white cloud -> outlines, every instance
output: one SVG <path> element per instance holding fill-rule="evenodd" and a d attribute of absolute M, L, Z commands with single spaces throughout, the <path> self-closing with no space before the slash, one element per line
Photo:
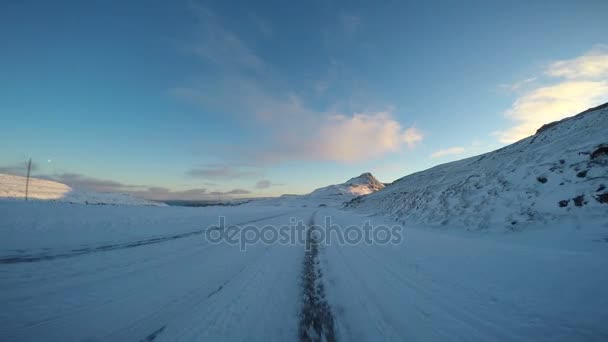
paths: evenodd
<path fill-rule="evenodd" d="M 495 133 L 501 143 L 511 143 L 532 135 L 543 124 L 562 119 L 604 102 L 608 101 L 608 51 L 596 49 L 586 54 L 569 60 L 551 63 L 545 70 L 545 74 L 550 76 L 552 81 L 549 85 L 538 87 L 522 94 L 503 115 L 516 123 L 513 127 Z"/>
<path fill-rule="evenodd" d="M 261 180 L 257 182 L 255 186 L 258 189 L 264 189 L 268 188 L 273 185 L 272 184 L 269 180 Z"/>
<path fill-rule="evenodd" d="M 251 20 L 254 25 L 262 35 L 266 38 L 270 38 L 274 35 L 274 31 L 271 25 L 267 21 L 257 14 L 253 12 L 249 14 L 250 21 Z"/>
<path fill-rule="evenodd" d="M 204 165 L 204 166 L 191 169 L 187 171 L 187 175 L 197 178 L 214 179 L 224 179 L 228 180 L 232 179 L 248 177 L 258 175 L 258 171 L 248 168 L 238 168 L 234 166 L 230 165 Z"/>
<path fill-rule="evenodd" d="M 516 82 L 511 84 L 501 84 L 500 87 L 507 90 L 512 92 L 517 91 L 530 84 L 536 81 L 538 77 L 531 77 Z"/>
<path fill-rule="evenodd" d="M 452 147 L 444 149 L 443 149 L 436 151 L 435 152 L 431 154 L 431 158 L 438 158 L 450 155 L 456 155 L 464 153 L 466 149 L 462 147 Z"/>
<path fill-rule="evenodd" d="M 504 115 L 519 124 L 505 131 L 498 133 L 499 140 L 504 143 L 514 142 L 531 135 L 544 124 L 562 119 L 582 111 L 608 99 L 608 82 L 600 81 L 566 81 L 555 85 L 538 88 L 519 98 Z"/>
<path fill-rule="evenodd" d="M 338 115 L 330 117 L 321 127 L 311 147 L 307 152 L 311 152 L 322 159 L 346 162 L 359 161 L 378 157 L 387 153 L 398 151 L 403 145 L 412 148 L 423 139 L 423 134 L 414 127 L 403 129 L 399 122 L 395 120 L 389 112 L 376 112 L 378 113 L 356 114 L 352 116 Z"/>
<path fill-rule="evenodd" d="M 410 127 L 403 132 L 402 137 L 403 141 L 406 143 L 409 148 L 414 148 L 417 144 L 423 140 L 424 136 L 423 132 L 418 129 L 415 127 Z"/>
<path fill-rule="evenodd" d="M 252 192 L 251 191 L 244 189 L 240 189 L 236 188 L 238 189 L 233 189 L 229 191 L 218 191 L 210 192 L 209 195 L 216 196 L 229 196 L 244 195 L 249 194 Z"/>
<path fill-rule="evenodd" d="M 599 47 L 586 54 L 570 60 L 557 61 L 551 64 L 545 73 L 554 77 L 562 77 L 570 79 L 608 79 L 608 49 Z"/>
<path fill-rule="evenodd" d="M 237 100 L 228 100 L 223 104 L 219 104 L 254 120 L 251 124 L 258 125 L 259 140 L 245 147 L 245 154 L 259 162 L 267 164 L 290 160 L 316 160 L 346 162 L 354 162 L 379 157 L 387 153 L 399 151 L 404 147 L 412 149 L 424 139 L 423 134 L 417 127 L 404 127 L 393 116 L 391 111 L 381 111 L 349 114 L 313 110 L 296 94 L 274 95 L 262 87 L 252 84 L 251 87 L 243 87 Z M 179 94 L 193 102 L 208 105 L 207 96 L 197 89 L 183 90 Z M 223 98 L 218 95 L 216 99 Z"/>
<path fill-rule="evenodd" d="M 198 42 L 194 47 L 195 53 L 218 66 L 231 70 L 237 69 L 258 72 L 263 72 L 266 67 L 264 60 L 259 57 L 248 45 L 235 34 L 223 26 L 219 16 L 207 8 L 200 5 L 192 5 L 193 13 L 199 18 L 199 38 Z"/>
<path fill-rule="evenodd" d="M 113 180 L 97 178 L 76 173 L 61 173 L 52 175 L 38 175 L 37 178 L 47 179 L 57 181 L 68 185 L 74 188 L 79 189 L 100 192 L 123 193 L 130 194 L 136 197 L 152 200 L 169 200 L 173 199 L 190 200 L 196 200 L 208 198 L 207 190 L 204 188 L 194 188 L 182 190 L 175 190 L 164 187 L 132 184 L 127 184 Z"/>
<path fill-rule="evenodd" d="M 357 113 L 351 116 L 340 114 L 330 115 L 308 124 L 305 133 L 296 135 L 283 133 L 277 137 L 277 148 L 270 148 L 266 153 L 266 159 L 273 161 L 287 160 L 315 160 L 344 162 L 348 163 L 378 158 L 388 153 L 400 151 L 403 147 L 414 148 L 416 144 L 423 140 L 423 133 L 415 127 L 403 128 L 399 122 L 394 119 L 390 112 L 374 112 L 370 113 Z"/>
<path fill-rule="evenodd" d="M 0 173 L 5 174 L 24 176 L 27 174 L 27 162 L 21 162 L 23 163 L 14 164 L 10 165 L 0 166 Z M 30 171 L 31 170 L 33 172 L 38 171 L 40 168 L 38 164 L 34 162 L 32 162 Z"/>
<path fill-rule="evenodd" d="M 173 88 L 172 93 L 176 96 L 202 106 L 206 109 L 215 108 L 224 113 L 228 112 L 247 120 L 256 133 L 256 139 L 245 146 L 237 158 L 236 163 L 249 163 L 266 164 L 287 161 L 310 160 L 345 162 L 354 162 L 379 157 L 385 154 L 398 151 L 405 147 L 412 148 L 424 138 L 422 132 L 414 127 L 403 127 L 392 115 L 392 110 L 356 112 L 330 103 L 324 108 L 317 108 L 305 98 L 306 91 L 299 92 L 289 87 L 289 83 L 282 79 L 272 66 L 256 54 L 252 44 L 242 40 L 219 20 L 218 16 L 203 7 L 197 7 L 197 15 L 201 22 L 201 39 L 196 46 L 196 53 L 221 71 L 212 83 L 207 76 L 198 84 Z M 340 23 L 347 32 L 354 33 L 360 25 L 360 17 L 345 14 L 340 17 Z M 191 170 L 189 174 L 207 177 L 214 176 L 232 175 L 232 170 L 198 170 Z M 317 83 L 317 94 L 327 88 L 329 83 Z M 358 105 L 358 109 L 367 107 Z"/>

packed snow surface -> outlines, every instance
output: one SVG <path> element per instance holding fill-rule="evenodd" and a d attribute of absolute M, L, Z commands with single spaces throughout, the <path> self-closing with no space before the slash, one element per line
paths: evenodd
<path fill-rule="evenodd" d="M 301 340 L 303 296 L 304 245 L 254 244 L 242 252 L 238 246 L 205 241 L 204 229 L 217 224 L 219 215 L 226 217 L 227 225 L 289 225 L 294 219 L 321 225 L 327 216 L 341 228 L 365 223 L 392 225 L 396 222 L 379 216 L 372 217 L 329 207 L 212 207 L 198 208 L 126 206 L 95 206 L 54 202 L 28 202 L 0 201 L 0 293 L 0 335 L 4 341 L 293 341 Z M 314 265 L 317 276 L 314 283 L 324 288 L 324 299 L 332 316 L 333 336 L 338 340 L 422 341 L 437 340 L 485 341 L 492 340 L 569 341 L 605 341 L 608 337 L 608 271 L 608 251 L 605 226 L 556 224 L 516 233 L 439 231 L 422 226 L 406 225 L 401 245 L 338 244 L 322 245 Z"/>

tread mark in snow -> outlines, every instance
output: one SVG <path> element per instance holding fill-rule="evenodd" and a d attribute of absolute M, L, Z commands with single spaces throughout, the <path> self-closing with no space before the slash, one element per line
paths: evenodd
<path fill-rule="evenodd" d="M 151 334 L 145 337 L 142 341 L 143 342 L 145 342 L 154 341 L 158 335 L 162 332 L 163 332 L 166 327 L 166 325 L 165 325 L 151 333 Z"/>
<path fill-rule="evenodd" d="M 334 329 L 334 320 L 329 305 L 326 300 L 322 280 L 322 275 L 321 271 L 317 266 L 319 249 L 318 242 L 312 232 L 312 227 L 314 224 L 314 213 L 307 229 L 306 244 L 307 248 L 305 252 L 302 280 L 303 284 L 303 305 L 300 317 L 299 336 L 301 341 L 323 341 L 332 342 L 336 341 Z"/>
<path fill-rule="evenodd" d="M 10 264 L 27 262 L 28 263 L 63 258 L 67 258 L 86 254 L 116 250 L 136 247 L 168 241 L 187 237 L 202 234 L 204 230 L 198 230 L 191 232 L 168 236 L 152 238 L 138 241 L 124 243 L 105 245 L 95 247 L 75 249 L 65 252 L 54 254 L 32 254 L 20 256 L 14 256 L 0 257 L 0 264 Z"/>
<path fill-rule="evenodd" d="M 136 247 L 189 237 L 195 235 L 201 235 L 205 230 L 197 230 L 190 232 L 174 235 L 157 237 L 148 239 L 130 242 L 105 245 L 75 249 L 69 251 L 52 254 L 41 253 L 37 254 L 18 255 L 6 256 L 0 256 L 0 264 L 29 263 L 56 259 L 73 257 L 91 253 L 102 252 Z M 282 214 L 264 217 L 237 224 L 238 225 L 243 225 L 257 222 L 286 215 L 283 212 Z"/>
<path fill-rule="evenodd" d="M 211 292 L 207 297 L 208 298 L 209 298 L 215 294 L 222 290 L 224 285 L 220 285 L 217 289 Z"/>

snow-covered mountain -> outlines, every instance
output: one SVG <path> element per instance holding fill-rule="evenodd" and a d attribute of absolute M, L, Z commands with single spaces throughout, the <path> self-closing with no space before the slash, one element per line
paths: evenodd
<path fill-rule="evenodd" d="M 359 196 L 370 194 L 384 188 L 386 186 L 377 180 L 371 173 L 366 172 L 343 183 L 326 186 L 315 190 L 308 194 L 302 195 L 286 194 L 276 198 L 266 199 L 256 201 L 250 204 L 254 206 L 267 206 L 265 205 L 295 207 L 308 206 L 331 205 L 340 205 Z"/>
<path fill-rule="evenodd" d="M 560 222 L 571 222 L 575 227 L 582 222 L 608 226 L 608 103 L 569 118 L 543 126 L 532 136 L 495 151 L 481 155 L 441 165 L 403 177 L 381 191 L 354 199 L 345 205 L 372 213 L 382 213 L 405 223 L 420 223 L 434 225 L 462 226 L 468 229 L 482 229 L 492 227 L 507 227 L 511 229 L 520 229 L 527 225 Z"/>
<path fill-rule="evenodd" d="M 318 198 L 338 198 L 346 200 L 356 196 L 366 195 L 377 191 L 384 188 L 384 183 L 379 182 L 371 173 L 367 172 L 350 179 L 344 183 L 326 186 L 315 190 L 306 196 Z"/>
<path fill-rule="evenodd" d="M 30 178 L 28 196 L 32 200 L 47 200 L 86 204 L 136 205 L 142 205 L 163 206 L 166 204 L 136 198 L 128 194 L 116 193 L 106 193 L 87 191 L 72 188 L 65 184 L 49 180 L 34 178 Z M 0 174 L 0 199 L 23 199 L 25 196 L 25 190 L 26 178 L 20 176 L 4 174 Z"/>

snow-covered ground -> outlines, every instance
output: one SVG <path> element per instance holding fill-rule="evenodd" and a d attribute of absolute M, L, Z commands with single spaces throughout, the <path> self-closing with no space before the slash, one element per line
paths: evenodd
<path fill-rule="evenodd" d="M 337 334 L 340 340 L 423 341 L 601 341 L 608 340 L 608 289 L 605 285 L 608 280 L 608 247 L 604 228 L 591 226 L 581 230 L 568 224 L 557 224 L 549 229 L 545 227 L 518 233 L 476 233 L 448 230 L 439 231 L 421 226 L 405 226 L 405 237 L 402 245 L 381 246 L 360 244 L 353 246 L 333 244 L 322 251 L 321 260 L 327 297 L 336 319 Z M 370 219 L 373 224 L 392 224 L 396 222 L 377 216 L 372 217 L 330 209 L 324 209 L 316 214 L 317 220 L 329 214 L 335 223 L 343 227 Z"/>
<path fill-rule="evenodd" d="M 303 301 L 302 276 L 305 253 L 304 245 L 254 244 L 242 252 L 236 245 L 206 243 L 202 231 L 225 215 L 228 224 L 288 225 L 291 218 L 319 224 L 329 215 L 341 228 L 369 220 L 374 224 L 396 224 L 380 216 L 369 216 L 330 207 L 273 207 L 251 206 L 190 208 L 170 207 L 96 206 L 63 203 L 0 201 L 0 302 L 4 304 L 0 317 L 0 335 L 4 341 L 139 341 L 143 340 L 170 341 L 226 340 L 235 341 L 300 340 Z M 337 340 L 454 340 L 473 341 L 506 340 L 563 341 L 608 339 L 608 271 L 608 247 L 604 228 L 593 225 L 578 227 L 565 223 L 516 233 L 444 231 L 406 225 L 402 245 L 320 245 L 317 267 L 334 322 Z"/>
<path fill-rule="evenodd" d="M 32 177 L 29 182 L 28 197 L 31 200 L 48 200 L 64 202 L 79 203 L 95 205 L 101 204 L 118 205 L 135 205 L 164 206 L 164 204 L 137 198 L 127 194 L 97 192 L 75 189 L 65 184 L 49 180 L 41 179 Z M 26 183 L 26 177 L 4 174 L 0 174 L 0 200 L 22 200 L 25 198 Z"/>
<path fill-rule="evenodd" d="M 371 213 L 381 213 L 406 223 L 418 223 L 448 227 L 461 227 L 471 230 L 483 229 L 520 230 L 542 223 L 549 224 L 566 220 L 575 225 L 593 224 L 608 227 L 608 103 L 595 109 L 555 124 L 547 126 L 536 134 L 504 148 L 478 156 L 445 164 L 401 178 L 382 190 L 364 197 L 355 198 L 347 206 Z"/>
<path fill-rule="evenodd" d="M 5 341 L 401 341 L 608 341 L 608 205 L 605 201 L 608 157 L 603 149 L 608 129 L 605 109 L 599 109 L 547 128 L 534 136 L 492 153 L 436 167 L 404 178 L 384 188 L 372 175 L 364 174 L 345 183 L 321 188 L 308 195 L 261 200 L 237 206 L 175 207 L 85 205 L 86 201 L 0 201 L 0 340 Z M 328 216 L 340 232 L 369 221 L 373 226 L 398 224 L 403 230 L 401 244 L 324 244 L 309 240 L 309 244 L 254 243 L 245 250 L 234 244 L 207 242 L 205 232 L 237 228 L 293 225 L 298 220 L 309 226 L 322 224 Z M 56 193 L 67 189 L 52 183 L 47 191 L 38 183 L 39 193 Z M 215 228 L 221 216 L 226 218 L 225 229 Z M 71 198 L 69 189 L 60 198 Z"/>
<path fill-rule="evenodd" d="M 186 208 L 174 207 L 93 206 L 35 202 L 0 202 L 0 233 L 4 237 L 0 241 L 0 299 L 3 309 L 0 313 L 0 335 L 3 341 L 135 341 L 150 339 L 157 331 L 159 340 L 261 340 L 265 337 L 281 340 L 297 340 L 300 268 L 303 246 L 255 245 L 241 253 L 238 246 L 207 243 L 200 232 L 210 225 L 217 224 L 218 215 L 226 216 L 228 225 L 255 221 L 261 224 L 276 224 L 289 221 L 288 217 L 310 216 L 309 212 L 270 208 L 248 210 L 231 207 Z"/>

